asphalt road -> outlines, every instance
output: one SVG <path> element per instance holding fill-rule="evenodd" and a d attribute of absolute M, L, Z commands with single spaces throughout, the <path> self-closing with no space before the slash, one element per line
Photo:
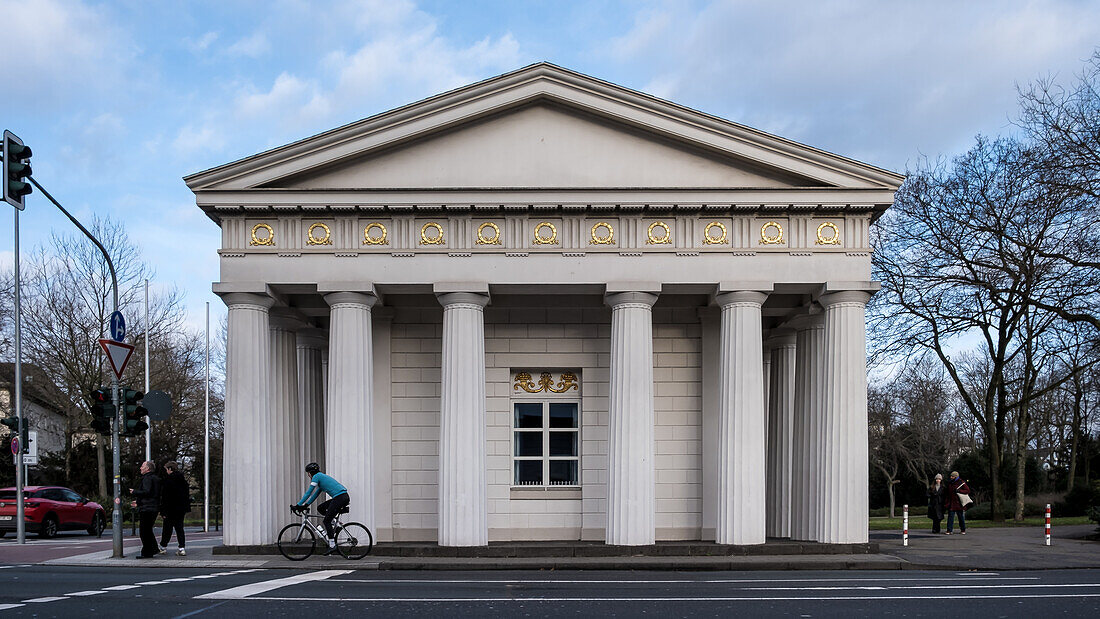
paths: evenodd
<path fill-rule="evenodd" d="M 25 565 L 0 566 L 0 616 L 52 616 L 231 617 L 269 615 L 424 617 L 429 616 L 509 617 L 521 616 L 658 617 L 755 616 L 833 617 L 886 616 L 941 617 L 1100 616 L 1100 570 L 1013 572 L 729 572 L 725 573 L 629 572 L 387 572 L 328 570 L 117 568 L 106 569 Z"/>
<path fill-rule="evenodd" d="M 42 538 L 35 534 L 27 534 L 26 544 L 20 545 L 14 532 L 8 532 L 0 541 L 0 564 L 21 562 L 36 563 L 103 550 L 111 550 L 113 543 L 109 527 L 97 538 L 78 531 L 59 532 L 56 537 L 49 539 Z M 204 533 L 199 529 L 189 529 L 185 532 L 189 546 L 195 547 L 206 544 L 220 543 L 221 532 Z M 141 546 L 140 540 L 135 536 L 130 536 L 130 528 L 124 528 L 123 548 L 125 556 L 133 556 L 139 553 Z M 176 546 L 174 535 L 170 545 L 174 553 Z M 159 523 L 155 529 L 158 539 L 160 535 Z"/>

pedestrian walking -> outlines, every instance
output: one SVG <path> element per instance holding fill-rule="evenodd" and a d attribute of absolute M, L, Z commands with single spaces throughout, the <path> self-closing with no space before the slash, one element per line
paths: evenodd
<path fill-rule="evenodd" d="M 163 517 L 161 538 L 159 548 L 160 553 L 166 553 L 174 529 L 178 547 L 176 555 L 186 557 L 184 523 L 184 517 L 191 509 L 189 485 L 184 475 L 179 470 L 178 464 L 174 461 L 170 461 L 165 464 L 166 475 L 163 482 L 160 510 Z"/>
<path fill-rule="evenodd" d="M 946 535 L 951 535 L 953 531 L 953 523 L 956 516 L 959 521 L 960 534 L 965 535 L 966 531 L 965 512 L 966 506 L 973 502 L 969 497 L 970 489 L 966 482 L 960 477 L 956 470 L 950 473 L 944 506 L 948 511 Z"/>
<path fill-rule="evenodd" d="M 140 467 L 141 478 L 137 488 L 130 488 L 132 496 L 136 498 L 135 505 L 139 514 L 139 530 L 142 548 L 138 558 L 150 558 L 155 557 L 159 550 L 156 537 L 153 529 L 159 509 L 161 486 L 160 478 L 155 474 L 155 465 L 153 461 L 144 461 Z"/>
<path fill-rule="evenodd" d="M 935 535 L 941 533 L 941 523 L 944 518 L 946 487 L 943 482 L 943 478 L 942 474 L 937 473 L 932 483 L 928 488 L 927 492 L 928 502 L 927 515 L 932 521 L 932 531 Z"/>

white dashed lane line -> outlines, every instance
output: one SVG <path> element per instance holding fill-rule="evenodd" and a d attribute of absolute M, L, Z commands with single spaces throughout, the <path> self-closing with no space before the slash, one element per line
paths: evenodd
<path fill-rule="evenodd" d="M 43 597 L 24 600 L 21 602 L 26 603 L 42 603 L 61 600 L 68 599 L 67 597 L 61 596 L 51 596 L 47 597 Z"/>
<path fill-rule="evenodd" d="M 104 590 L 85 590 L 87 591 L 82 591 L 65 594 L 65 596 L 71 596 L 75 597 L 90 596 L 102 594 L 108 592 Z"/>

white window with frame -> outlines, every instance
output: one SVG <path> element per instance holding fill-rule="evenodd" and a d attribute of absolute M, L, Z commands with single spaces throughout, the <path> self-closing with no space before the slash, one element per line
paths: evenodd
<path fill-rule="evenodd" d="M 530 372 L 516 372 L 513 383 L 512 422 L 513 487 L 579 487 L 580 464 L 579 460 L 581 411 L 580 406 L 579 380 L 574 372 L 541 372 L 537 381 L 533 380 Z"/>

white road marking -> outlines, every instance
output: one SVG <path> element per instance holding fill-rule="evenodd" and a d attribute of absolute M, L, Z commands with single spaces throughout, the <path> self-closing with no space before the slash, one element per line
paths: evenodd
<path fill-rule="evenodd" d="M 147 586 L 154 585 L 167 584 L 167 581 L 145 581 L 136 583 L 138 585 Z"/>
<path fill-rule="evenodd" d="M 800 579 L 726 579 L 692 580 L 677 579 L 661 580 L 574 580 L 558 579 L 496 580 L 474 579 L 343 579 L 335 578 L 331 582 L 386 583 L 435 583 L 458 584 L 632 584 L 737 584 L 770 583 L 863 582 L 935 582 L 939 581 L 958 582 L 958 578 L 828 578 L 816 579 L 812 578 Z M 975 578 L 971 580 L 995 580 L 999 581 L 1018 580 L 1039 580 L 1039 577 L 1000 577 L 996 578 Z"/>
<path fill-rule="evenodd" d="M 61 596 L 52 596 L 48 597 L 43 597 L 24 600 L 21 602 L 26 603 L 43 603 L 48 602 L 68 599 L 67 597 Z"/>
<path fill-rule="evenodd" d="M 516 602 L 684 602 L 795 601 L 852 601 L 875 600 L 953 600 L 960 604 L 970 600 L 981 599 L 1038 599 L 1100 597 L 1100 593 L 1076 593 L 1072 594 L 1044 594 L 970 595 L 963 598 L 954 595 L 936 596 L 919 595 L 913 596 L 836 596 L 808 597 L 664 597 L 660 598 L 644 597 L 617 597 L 595 598 L 563 597 L 503 597 L 481 598 L 335 598 L 313 597 L 253 597 L 247 599 L 267 601 L 315 602 L 372 602 L 399 603 Z M 198 599 L 211 597 L 200 595 Z"/>
<path fill-rule="evenodd" d="M 16 603 L 14 604 L 0 604 L 0 610 L 4 610 L 16 608 L 17 608 L 25 605 L 20 603 Z"/>
<path fill-rule="evenodd" d="M 327 570 L 323 571 L 298 575 L 239 586 L 198 596 L 193 599 L 244 599 L 268 591 L 306 582 L 324 580 L 336 576 L 351 573 L 353 570 Z"/>
<path fill-rule="evenodd" d="M 106 593 L 106 591 L 102 590 L 86 590 L 88 591 L 83 591 L 68 593 L 64 595 L 69 596 L 77 596 L 79 597 L 96 595 Z"/>
<path fill-rule="evenodd" d="M 169 579 L 165 579 L 164 582 L 167 583 L 181 582 L 185 582 L 190 580 L 190 578 L 173 578 Z"/>
<path fill-rule="evenodd" d="M 140 588 L 140 585 L 134 584 L 123 584 L 102 588 L 106 591 L 120 591 L 138 588 Z"/>

